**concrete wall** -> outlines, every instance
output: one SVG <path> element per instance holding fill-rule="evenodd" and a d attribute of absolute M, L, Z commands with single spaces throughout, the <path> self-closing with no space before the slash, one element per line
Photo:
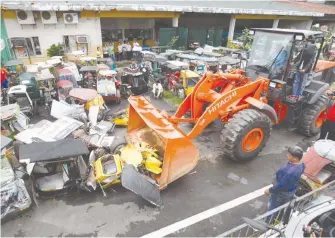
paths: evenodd
<path fill-rule="evenodd" d="M 209 28 L 214 27 L 224 29 L 229 29 L 230 15 L 216 14 L 210 14 L 190 13 L 185 13 L 180 16 L 179 21 L 179 26 L 183 27 L 192 28 Z"/>
<path fill-rule="evenodd" d="M 5 18 L 5 23 L 7 30 L 8 36 L 9 38 L 18 37 L 39 37 L 39 40 L 42 51 L 42 56 L 31 57 L 32 61 L 33 62 L 46 60 L 47 56 L 47 49 L 53 44 L 63 43 L 63 35 L 88 35 L 88 46 L 90 55 L 96 55 L 96 51 L 97 47 L 102 45 L 101 34 L 100 18 L 80 18 L 78 24 L 74 25 L 65 25 L 62 18 L 58 18 L 58 24 L 46 25 L 42 24 L 41 20 L 37 20 L 36 25 L 20 25 L 17 21 L 17 19 L 9 18 Z"/>
<path fill-rule="evenodd" d="M 296 29 L 306 29 L 307 25 L 308 25 L 308 21 L 303 20 L 305 21 L 289 20 L 279 20 L 278 28 Z"/>

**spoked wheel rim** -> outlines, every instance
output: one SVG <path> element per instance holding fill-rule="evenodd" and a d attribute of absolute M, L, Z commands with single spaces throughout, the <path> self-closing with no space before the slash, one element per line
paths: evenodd
<path fill-rule="evenodd" d="M 320 128 L 325 120 L 326 118 L 326 109 L 322 110 L 316 118 L 315 122 L 315 126 L 316 128 Z"/>
<path fill-rule="evenodd" d="M 259 147 L 262 142 L 264 138 L 264 131 L 260 128 L 255 128 L 250 131 L 243 137 L 242 144 L 242 148 L 245 152 L 249 152 L 253 151 Z"/>

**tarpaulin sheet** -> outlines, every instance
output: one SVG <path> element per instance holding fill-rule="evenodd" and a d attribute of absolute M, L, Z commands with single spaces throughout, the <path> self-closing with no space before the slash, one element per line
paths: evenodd
<path fill-rule="evenodd" d="M 47 120 L 42 120 L 34 125 L 34 126 L 27 129 L 15 135 L 15 139 L 25 143 L 29 144 L 33 142 L 46 141 L 54 141 L 58 140 L 63 139 L 76 129 L 83 125 L 83 123 L 71 118 L 67 117 L 62 117 L 54 122 L 51 122 Z"/>
<path fill-rule="evenodd" d="M 64 139 L 59 141 L 51 142 L 46 142 L 34 143 L 25 145 L 21 145 L 19 149 L 20 162 L 28 162 L 32 163 L 34 162 L 51 161 L 57 159 L 61 159 L 88 154 L 89 152 L 87 147 L 81 140 L 77 139 Z"/>
<path fill-rule="evenodd" d="M 77 120 L 67 117 L 62 117 L 54 122 L 48 127 L 44 129 L 41 133 L 36 136 L 36 138 L 46 142 L 55 141 L 63 139 L 66 137 L 75 130 L 79 128 L 79 127 L 83 125 L 83 123 Z"/>

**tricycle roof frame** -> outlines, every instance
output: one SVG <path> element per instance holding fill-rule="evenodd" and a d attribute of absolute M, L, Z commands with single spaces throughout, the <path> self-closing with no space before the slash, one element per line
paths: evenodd
<path fill-rule="evenodd" d="M 69 86 L 73 87 L 73 83 L 71 81 L 67 80 L 58 80 L 57 83 L 57 87 L 63 87 L 61 88 L 66 87 L 71 87 Z"/>
<path fill-rule="evenodd" d="M 237 59 L 230 56 L 224 56 L 220 58 L 219 59 L 219 64 L 234 65 L 239 63 L 242 61 L 239 59 Z"/>
<path fill-rule="evenodd" d="M 68 139 L 64 139 L 52 142 L 44 142 L 34 143 L 22 145 L 19 148 L 19 160 L 22 161 L 28 160 L 30 163 L 35 162 L 50 162 L 59 160 L 63 160 L 69 158 L 81 156 L 89 153 L 88 149 L 85 143 L 79 139 L 75 139 L 69 138 Z"/>
<path fill-rule="evenodd" d="M 303 40 L 309 38 L 310 36 L 319 37 L 324 37 L 324 33 L 321 31 L 302 30 L 296 29 L 291 29 L 273 28 L 251 28 L 251 30 L 257 31 L 268 32 L 286 34 L 302 35 L 303 37 L 302 41 Z"/>
<path fill-rule="evenodd" d="M 192 78 L 199 77 L 200 79 L 200 75 L 195 72 L 191 70 L 183 70 L 182 69 L 181 74 L 185 74 L 186 78 Z"/>
<path fill-rule="evenodd" d="M 96 58 L 97 62 L 106 62 L 110 60 L 109 58 L 97 58 L 97 60 Z"/>
<path fill-rule="evenodd" d="M 213 57 L 201 56 L 194 54 L 180 54 L 176 55 L 176 57 L 190 60 L 194 60 L 203 61 L 207 63 L 209 62 L 214 63 L 219 61 L 218 59 Z"/>
<path fill-rule="evenodd" d="M 80 72 L 86 72 L 97 71 L 97 66 L 82 66 L 79 71 Z"/>
<path fill-rule="evenodd" d="M 97 96 L 98 92 L 97 91 L 93 89 L 83 88 L 74 88 L 69 92 L 69 96 L 78 99 L 85 101 L 89 101 L 93 99 Z"/>
<path fill-rule="evenodd" d="M 80 55 L 79 60 L 84 61 L 98 60 L 97 59 L 96 57 L 86 56 L 81 56 Z"/>
<path fill-rule="evenodd" d="M 24 65 L 24 61 L 20 59 L 14 59 L 16 60 L 11 60 L 6 62 L 4 65 L 4 67 L 9 67 L 19 65 Z"/>
<path fill-rule="evenodd" d="M 27 86 L 25 85 L 17 85 L 10 87 L 10 89 L 8 90 L 8 94 L 20 93 L 27 94 Z"/>
<path fill-rule="evenodd" d="M 98 75 L 98 76 L 105 77 L 111 77 L 117 74 L 117 72 L 113 70 L 107 69 L 105 70 L 99 70 Z"/>

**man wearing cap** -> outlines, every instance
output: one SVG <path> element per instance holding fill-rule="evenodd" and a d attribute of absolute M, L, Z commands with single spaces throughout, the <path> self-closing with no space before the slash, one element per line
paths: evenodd
<path fill-rule="evenodd" d="M 300 178 L 304 171 L 305 167 L 304 163 L 300 162 L 303 156 L 303 151 L 299 146 L 288 147 L 288 155 L 287 153 L 288 162 L 275 173 L 275 178 L 273 184 L 271 188 L 265 190 L 264 193 L 268 196 L 270 196 L 268 206 L 268 211 L 272 210 L 288 202 L 293 199 L 299 183 Z M 269 223 L 270 216 L 266 218 Z M 276 217 L 273 214 L 272 217 Z"/>

